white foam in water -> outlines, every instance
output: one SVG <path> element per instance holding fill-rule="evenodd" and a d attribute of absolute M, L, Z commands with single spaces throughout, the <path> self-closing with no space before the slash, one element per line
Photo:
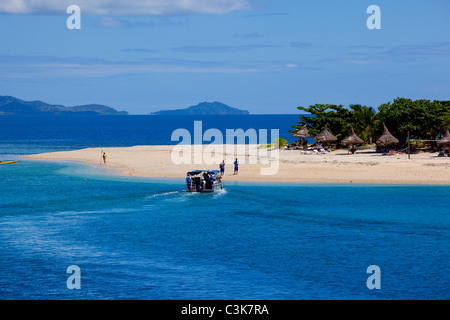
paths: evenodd
<path fill-rule="evenodd" d="M 95 210 L 75 211 L 62 211 L 52 214 L 55 215 L 61 215 L 65 216 L 70 215 L 74 215 L 95 214 L 100 214 L 121 213 L 133 213 L 138 211 L 142 211 L 145 209 L 141 208 L 108 208 L 110 209 L 99 210 Z"/>
<path fill-rule="evenodd" d="M 219 191 L 214 193 L 214 198 L 221 197 L 219 196 L 223 196 L 227 193 L 226 189 L 222 189 Z"/>
<path fill-rule="evenodd" d="M 183 192 L 181 191 L 168 191 L 170 192 L 166 192 L 154 194 L 147 196 L 146 199 L 150 199 L 159 197 L 163 197 L 177 194 L 181 194 Z"/>

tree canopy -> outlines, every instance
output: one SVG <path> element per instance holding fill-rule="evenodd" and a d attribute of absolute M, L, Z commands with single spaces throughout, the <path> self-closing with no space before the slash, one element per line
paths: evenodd
<path fill-rule="evenodd" d="M 292 127 L 298 130 L 301 129 L 307 123 L 309 132 L 313 137 L 319 134 L 328 123 L 328 130 L 340 141 L 345 138 L 345 134 L 351 131 L 352 118 L 352 114 L 350 110 L 341 105 L 317 104 L 306 108 L 299 106 L 298 109 L 309 113 L 314 116 L 310 117 L 304 115 L 300 115 L 300 124 Z"/>
<path fill-rule="evenodd" d="M 292 133 L 296 131 L 306 124 L 311 135 L 314 137 L 328 124 L 328 128 L 332 134 L 338 138 L 337 144 L 351 134 L 352 127 L 358 136 L 363 139 L 366 143 L 372 143 L 375 137 L 381 135 L 383 128 L 383 122 L 388 127 L 393 136 L 397 137 L 401 143 L 405 142 L 409 131 L 411 137 L 418 139 L 433 140 L 446 128 L 450 126 L 450 101 L 432 101 L 423 99 L 419 100 L 415 100 L 404 98 L 398 98 L 393 101 L 383 104 L 378 107 L 378 112 L 371 107 L 359 105 L 350 105 L 348 109 L 341 105 L 323 104 L 317 104 L 307 107 L 299 106 L 298 109 L 307 113 L 299 115 L 300 121 L 298 125 L 293 125 Z"/>
<path fill-rule="evenodd" d="M 409 131 L 410 135 L 415 138 L 431 140 L 435 138 L 443 129 L 443 125 L 445 116 L 450 110 L 450 106 L 439 101 L 421 100 L 414 101 L 410 99 L 402 98 L 397 98 L 391 103 L 381 105 L 378 109 L 380 118 L 386 125 L 394 136 L 404 139 Z"/>

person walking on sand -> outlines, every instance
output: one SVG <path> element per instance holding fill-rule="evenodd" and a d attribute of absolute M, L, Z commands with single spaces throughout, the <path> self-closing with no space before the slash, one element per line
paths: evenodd
<path fill-rule="evenodd" d="M 238 173 L 239 167 L 239 163 L 237 157 L 234 163 L 234 174 L 232 175 L 237 175 Z"/>
<path fill-rule="evenodd" d="M 106 153 L 103 153 L 102 157 L 103 159 L 104 164 L 106 164 L 106 156 L 107 158 Z"/>

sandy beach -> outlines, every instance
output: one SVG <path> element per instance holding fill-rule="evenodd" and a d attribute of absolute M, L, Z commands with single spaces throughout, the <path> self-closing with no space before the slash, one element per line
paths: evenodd
<path fill-rule="evenodd" d="M 437 153 L 427 153 L 413 154 L 409 160 L 407 154 L 384 156 L 371 150 L 357 152 L 353 155 L 344 150 L 338 150 L 325 154 L 305 154 L 298 150 L 279 150 L 279 156 L 275 153 L 268 152 L 265 161 L 263 156 L 257 158 L 257 163 L 250 163 L 251 159 L 249 154 L 260 151 L 257 146 L 251 145 L 239 149 L 237 145 L 232 152 L 224 146 L 219 146 L 212 155 L 218 160 L 213 164 L 176 164 L 173 160 L 173 146 L 142 146 L 111 148 L 91 148 L 72 151 L 30 155 L 23 157 L 30 160 L 51 161 L 72 161 L 90 164 L 110 171 L 114 174 L 142 177 L 182 178 L 186 176 L 186 172 L 198 169 L 218 169 L 221 159 L 225 159 L 226 167 L 224 180 L 261 181 L 349 183 L 391 184 L 437 184 L 446 185 L 450 184 L 450 159 L 446 157 L 437 157 Z M 262 175 L 261 169 L 271 167 L 278 167 L 276 174 Z M 233 175 L 233 162 L 236 157 L 240 163 L 238 175 Z M 102 149 L 107 155 L 107 161 L 106 165 L 102 163 L 101 158 Z M 196 150 L 191 153 L 193 159 L 200 152 Z M 266 161 L 272 157 L 271 162 Z"/>

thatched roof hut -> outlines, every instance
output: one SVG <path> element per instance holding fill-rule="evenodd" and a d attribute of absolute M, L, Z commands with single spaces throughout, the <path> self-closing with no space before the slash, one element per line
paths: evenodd
<path fill-rule="evenodd" d="M 312 136 L 309 133 L 307 126 L 307 124 L 305 124 L 302 128 L 295 133 L 293 133 L 293 137 L 302 138 L 308 138 Z"/>
<path fill-rule="evenodd" d="M 384 130 L 382 135 L 376 142 L 376 144 L 381 144 L 385 145 L 394 144 L 399 142 L 399 140 L 392 135 L 387 128 L 383 122 Z"/>
<path fill-rule="evenodd" d="M 439 146 L 440 145 L 445 145 L 450 144 L 450 134 L 448 129 L 447 129 L 442 138 L 437 142 Z"/>
<path fill-rule="evenodd" d="M 348 137 L 342 140 L 342 144 L 352 145 L 356 144 L 360 144 L 364 142 L 363 140 L 358 137 L 355 133 L 353 127 L 352 130 L 352 134 Z"/>
<path fill-rule="evenodd" d="M 327 128 L 328 127 L 328 123 L 324 128 L 314 139 L 317 142 L 322 142 L 335 141 L 338 139 L 330 133 Z"/>

